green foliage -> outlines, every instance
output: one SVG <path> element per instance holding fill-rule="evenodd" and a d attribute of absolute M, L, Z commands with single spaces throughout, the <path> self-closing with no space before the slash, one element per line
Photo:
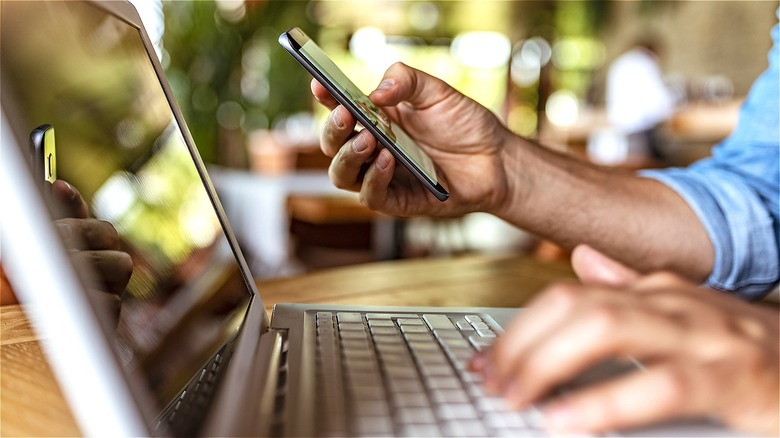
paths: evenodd
<path fill-rule="evenodd" d="M 244 14 L 233 17 L 220 11 L 214 1 L 168 1 L 164 3 L 166 27 L 164 39 L 165 55 L 164 62 L 169 80 L 202 156 L 208 163 L 216 160 L 221 130 L 236 131 L 243 135 L 253 130 L 271 127 L 275 121 L 288 115 L 308 109 L 311 101 L 308 84 L 309 76 L 284 51 L 276 41 L 280 33 L 290 27 L 298 26 L 308 33 L 315 33 L 315 26 L 307 17 L 308 1 L 246 1 Z"/>

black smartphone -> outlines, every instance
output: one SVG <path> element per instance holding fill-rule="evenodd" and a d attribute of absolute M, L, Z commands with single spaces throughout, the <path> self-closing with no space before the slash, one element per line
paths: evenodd
<path fill-rule="evenodd" d="M 351 112 L 361 124 L 375 136 L 382 146 L 387 149 L 441 201 L 445 201 L 450 195 L 439 182 L 432 160 L 414 140 L 398 126 L 394 126 L 384 114 L 335 64 L 300 28 L 293 28 L 280 35 L 279 42 L 306 70 L 330 92 L 337 101 Z"/>
<path fill-rule="evenodd" d="M 46 181 L 52 184 L 57 178 L 56 151 L 54 129 L 50 124 L 44 124 L 31 131 L 30 138 L 30 149 L 33 172 L 37 181 Z"/>

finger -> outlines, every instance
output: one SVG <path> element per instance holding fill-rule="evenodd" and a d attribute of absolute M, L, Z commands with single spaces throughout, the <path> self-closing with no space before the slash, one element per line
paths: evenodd
<path fill-rule="evenodd" d="M 549 287 L 530 303 L 529 307 L 516 317 L 506 332 L 495 341 L 489 353 L 486 366 L 483 370 L 485 384 L 488 390 L 496 393 L 499 389 L 500 376 L 507 376 L 514 367 L 516 362 L 526 354 L 526 350 L 554 328 L 567 319 L 576 308 L 586 289 L 580 285 L 568 282 L 562 282 Z"/>
<path fill-rule="evenodd" d="M 356 124 L 356 119 L 342 106 L 337 106 L 330 113 L 322 129 L 320 142 L 322 151 L 326 156 L 333 157 L 345 143 L 351 137 L 355 135 L 354 131 Z"/>
<path fill-rule="evenodd" d="M 82 218 L 87 218 L 89 215 L 89 208 L 77 189 L 65 181 L 63 180 L 57 180 L 52 184 L 52 188 L 57 198 L 64 206 L 66 210 L 65 214 L 69 217 Z"/>
<path fill-rule="evenodd" d="M 360 191 L 360 200 L 362 204 L 371 209 L 378 210 L 386 206 L 390 183 L 393 177 L 396 164 L 396 160 L 387 149 L 381 149 L 376 158 L 365 174 L 362 188 Z"/>
<path fill-rule="evenodd" d="M 526 350 L 525 355 L 514 362 L 515 367 L 505 384 L 506 396 L 511 404 L 521 407 L 540 399 L 556 387 L 573 379 L 592 367 L 608 359 L 628 357 L 643 358 L 665 356 L 680 349 L 684 332 L 681 327 L 656 313 L 642 310 L 633 305 L 624 306 L 620 303 L 609 302 L 592 308 L 586 308 L 556 328 L 554 332 Z M 619 301 L 627 296 L 616 296 Z"/>
<path fill-rule="evenodd" d="M 338 150 L 329 167 L 329 176 L 334 185 L 338 188 L 357 192 L 361 189 L 365 167 L 371 160 L 376 150 L 377 144 L 375 139 L 368 131 L 363 130 Z"/>
<path fill-rule="evenodd" d="M 100 290 L 89 289 L 88 292 L 91 302 L 106 315 L 110 315 L 113 319 L 114 326 L 116 326 L 121 309 L 121 299 L 119 295 Z"/>
<path fill-rule="evenodd" d="M 666 271 L 662 271 L 648 275 L 639 278 L 631 285 L 631 289 L 637 291 L 651 291 L 661 289 L 675 289 L 698 290 L 697 288 L 692 288 L 692 283 L 680 276 L 674 273 Z"/>
<path fill-rule="evenodd" d="M 316 79 L 312 79 L 311 84 L 311 90 L 316 100 L 326 107 L 330 109 L 334 108 L 339 104 L 336 100 Z"/>
<path fill-rule="evenodd" d="M 705 414 L 709 410 L 707 404 L 719 399 L 716 393 L 718 385 L 708 381 L 707 373 L 699 368 L 673 364 L 667 364 L 632 373 L 577 391 L 558 400 L 553 401 L 543 408 L 546 428 L 555 434 L 591 432 L 603 432 L 610 430 L 640 426 L 674 418 Z"/>
<path fill-rule="evenodd" d="M 105 288 L 105 292 L 116 294 L 121 294 L 125 289 L 133 273 L 133 262 L 130 255 L 122 251 L 104 250 L 99 251 L 78 251 L 71 253 L 74 262 L 83 266 L 88 265 L 92 267 Z"/>
<path fill-rule="evenodd" d="M 96 219 L 80 219 L 66 218 L 53 221 L 55 226 L 63 240 L 66 247 L 70 249 L 90 250 L 118 250 L 120 247 L 120 238 L 114 226 L 109 222 Z"/>
<path fill-rule="evenodd" d="M 416 108 L 426 108 L 434 105 L 454 91 L 451 87 L 441 80 L 397 61 L 388 69 L 378 87 L 370 95 L 371 101 L 380 106 L 393 106 L 406 101 Z"/>
<path fill-rule="evenodd" d="M 623 287 L 628 286 L 635 282 L 640 276 L 639 272 L 632 269 L 594 249 L 586 245 L 579 245 L 572 251 L 571 261 L 573 269 L 581 281 L 586 284 L 606 285 L 614 287 Z"/>

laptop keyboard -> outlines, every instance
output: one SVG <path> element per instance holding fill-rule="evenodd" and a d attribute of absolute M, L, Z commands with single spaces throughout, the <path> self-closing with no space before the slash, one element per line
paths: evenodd
<path fill-rule="evenodd" d="M 508 410 L 502 398 L 487 395 L 482 388 L 481 376 L 468 371 L 468 363 L 475 352 L 489 345 L 497 335 L 479 315 L 319 312 L 316 316 L 318 375 L 318 429 L 326 435 L 335 436 L 543 436 L 541 417 L 536 406 L 523 411 Z"/>
<path fill-rule="evenodd" d="M 222 369 L 224 351 L 224 347 L 215 354 L 188 383 L 184 389 L 168 405 L 158 417 L 154 424 L 153 429 L 155 433 L 162 432 L 169 433 L 175 436 L 194 436 L 205 414 L 216 387 L 216 383 Z"/>

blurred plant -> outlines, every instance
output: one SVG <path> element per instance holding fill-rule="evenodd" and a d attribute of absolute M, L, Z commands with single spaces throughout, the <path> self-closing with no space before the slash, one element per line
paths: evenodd
<path fill-rule="evenodd" d="M 172 87 L 197 146 L 205 161 L 228 165 L 246 162 L 235 158 L 236 151 L 226 154 L 224 149 L 238 146 L 240 154 L 244 154 L 242 138 L 250 131 L 272 127 L 276 121 L 295 113 L 309 109 L 311 100 L 308 85 L 309 75 L 293 61 L 276 42 L 278 35 L 289 27 L 298 26 L 308 33 L 315 34 L 316 26 L 308 17 L 307 10 L 309 5 L 307 1 L 220 0 L 216 1 L 168 1 L 164 2 L 165 26 L 163 64 Z"/>

